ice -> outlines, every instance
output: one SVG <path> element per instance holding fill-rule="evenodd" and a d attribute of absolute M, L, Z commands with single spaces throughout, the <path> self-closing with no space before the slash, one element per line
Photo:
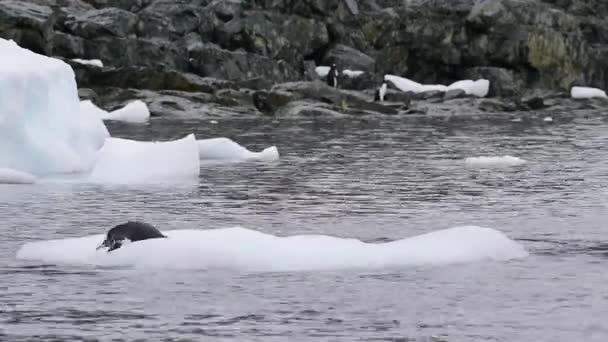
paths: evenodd
<path fill-rule="evenodd" d="M 5 168 L 0 168 L 0 184 L 32 184 L 36 182 L 36 178 L 34 175 L 27 173 L 11 169 Z"/>
<path fill-rule="evenodd" d="M 446 92 L 450 90 L 459 89 L 464 90 L 466 94 L 481 97 L 487 96 L 489 89 L 489 81 L 485 79 L 480 79 L 475 81 L 471 80 L 463 80 L 455 82 L 448 86 L 442 85 L 424 85 L 406 78 L 393 75 L 384 75 L 385 81 L 389 81 L 402 91 L 418 93 L 430 91 L 439 91 Z"/>
<path fill-rule="evenodd" d="M 111 112 L 108 112 L 98 107 L 88 99 L 80 103 L 81 112 L 86 113 L 89 115 L 98 117 L 104 120 L 120 121 L 134 123 L 144 123 L 148 121 L 150 117 L 150 113 L 146 104 L 140 100 L 136 100 L 129 103 L 124 107 Z"/>
<path fill-rule="evenodd" d="M 134 123 L 144 123 L 148 121 L 150 117 L 150 112 L 147 106 L 142 100 L 137 100 L 129 103 L 124 107 L 108 113 L 108 114 L 103 117 L 104 120 L 110 120 L 127 122 Z"/>
<path fill-rule="evenodd" d="M 87 172 L 91 169 L 98 149 L 103 141 L 100 137 L 108 133 L 100 118 L 81 115 L 74 73 L 70 66 L 63 61 L 36 54 L 20 47 L 12 41 L 0 39 L 0 167 L 30 173 L 38 176 L 54 174 Z"/>
<path fill-rule="evenodd" d="M 319 66 L 314 69 L 319 77 L 325 77 L 329 73 L 330 67 L 328 66 Z"/>
<path fill-rule="evenodd" d="M 194 180 L 198 181 L 200 170 L 200 165 L 198 145 L 192 133 L 182 139 L 164 142 L 146 142 L 115 138 L 108 138 L 99 153 L 97 161 L 91 174 L 90 179 L 97 182 L 112 183 L 133 183 L 170 182 Z"/>
<path fill-rule="evenodd" d="M 484 261 L 504 261 L 526 257 L 529 253 L 520 245 L 495 229 L 470 226 L 446 229 L 391 242 L 378 244 L 362 242 L 358 240 L 333 237 L 324 235 L 302 235 L 287 237 L 279 237 L 240 227 L 206 230 L 183 230 L 165 231 L 166 239 L 153 239 L 132 243 L 110 253 L 96 248 L 104 238 L 103 234 L 84 237 L 25 243 L 17 253 L 17 259 L 34 260 L 47 264 L 59 264 L 109 266 L 161 269 L 227 269 L 247 271 L 301 271 L 363 268 L 372 269 L 465 263 Z"/>
<path fill-rule="evenodd" d="M 223 138 L 216 138 L 197 140 L 200 160 L 216 160 L 228 161 L 251 160 L 273 161 L 279 159 L 279 154 L 277 148 L 274 146 L 269 147 L 259 152 L 252 152 L 230 139 L 221 137 Z"/>
<path fill-rule="evenodd" d="M 583 87 L 578 87 L 576 86 L 571 88 L 571 97 L 574 98 L 594 98 L 598 97 L 601 98 L 605 98 L 607 97 L 606 92 L 602 90 L 597 88 Z"/>
<path fill-rule="evenodd" d="M 76 59 L 72 59 L 72 61 L 85 65 L 89 65 L 94 66 L 99 68 L 103 68 L 103 64 L 101 60 L 97 59 L 88 60 L 75 58 Z"/>
<path fill-rule="evenodd" d="M 346 69 L 342 71 L 342 74 L 346 76 L 351 78 L 355 78 L 360 76 L 364 74 L 364 71 Z"/>
<path fill-rule="evenodd" d="M 488 156 L 470 157 L 465 159 L 465 165 L 472 167 L 504 167 L 520 165 L 527 162 L 523 159 L 507 155 L 503 156 Z"/>

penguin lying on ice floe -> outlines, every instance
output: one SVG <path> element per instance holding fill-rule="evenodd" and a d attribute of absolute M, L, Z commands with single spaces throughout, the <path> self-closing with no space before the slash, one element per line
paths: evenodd
<path fill-rule="evenodd" d="M 108 231 L 105 239 L 97 249 L 108 248 L 108 252 L 120 248 L 125 241 L 126 240 L 132 242 L 155 238 L 167 238 L 160 231 L 151 225 L 143 222 L 133 221 L 129 221 L 126 223 L 118 225 Z"/>

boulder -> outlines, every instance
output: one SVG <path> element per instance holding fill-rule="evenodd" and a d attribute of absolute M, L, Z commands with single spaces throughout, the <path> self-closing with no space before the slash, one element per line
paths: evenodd
<path fill-rule="evenodd" d="M 375 61 L 373 58 L 358 50 L 341 44 L 338 44 L 328 50 L 323 59 L 322 64 L 325 65 L 330 65 L 334 63 L 341 69 L 359 70 L 369 72 L 375 70 Z"/>
<path fill-rule="evenodd" d="M 52 50 L 53 27 L 54 21 L 53 12 L 50 7 L 21 1 L 4 0 L 0 2 L 0 37 L 13 40 L 23 47 L 42 54 L 50 54 Z"/>

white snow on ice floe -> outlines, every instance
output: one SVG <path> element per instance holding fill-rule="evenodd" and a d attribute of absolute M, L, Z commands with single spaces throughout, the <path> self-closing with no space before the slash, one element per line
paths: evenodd
<path fill-rule="evenodd" d="M 34 175 L 27 173 L 15 170 L 4 168 L 0 168 L 0 184 L 32 184 L 36 182 L 36 178 Z"/>
<path fill-rule="evenodd" d="M 607 97 L 606 92 L 602 90 L 597 88 L 583 87 L 576 87 L 576 86 L 571 88 L 571 97 L 574 98 L 605 98 Z"/>
<path fill-rule="evenodd" d="M 480 79 L 475 81 L 471 80 L 463 80 L 455 82 L 448 86 L 442 85 L 424 85 L 406 78 L 393 75 L 384 75 L 384 80 L 392 82 L 400 91 L 418 93 L 430 91 L 439 91 L 446 92 L 450 90 L 459 89 L 464 90 L 466 94 L 481 97 L 487 96 L 490 84 L 488 80 L 484 79 Z"/>
<path fill-rule="evenodd" d="M 132 101 L 122 108 L 109 112 L 106 111 L 98 107 L 89 100 L 85 100 L 80 103 L 81 112 L 85 113 L 88 115 L 100 117 L 101 119 L 106 120 L 118 121 L 134 123 L 146 123 L 150 117 L 150 112 L 148 107 L 143 101 L 139 100 Z"/>
<path fill-rule="evenodd" d="M 53 174 L 86 172 L 91 169 L 97 152 L 104 140 L 107 131 L 101 119 L 80 114 L 78 96 L 74 72 L 68 64 L 60 60 L 47 57 L 22 48 L 13 42 L 0 39 L 0 167 L 26 172 L 39 176 Z"/>
<path fill-rule="evenodd" d="M 523 159 L 516 157 L 506 155 L 504 156 L 490 156 L 470 157 L 465 159 L 465 165 L 472 167 L 504 167 L 520 165 L 527 162 Z"/>
<path fill-rule="evenodd" d="M 206 139 L 198 140 L 199 155 L 201 160 L 218 161 L 218 160 L 225 161 L 255 160 L 270 161 L 276 161 L 279 157 L 278 149 L 274 146 L 269 147 L 259 152 L 253 152 L 249 150 L 228 138 L 212 138 L 210 139 Z"/>
<path fill-rule="evenodd" d="M 319 77 L 325 77 L 329 73 L 330 67 L 328 66 L 317 66 L 315 69 L 316 72 Z"/>
<path fill-rule="evenodd" d="M 82 59 L 74 58 L 76 59 L 72 59 L 72 61 L 85 65 L 89 65 L 94 66 L 99 68 L 103 68 L 103 64 L 101 60 L 97 59 L 85 60 L 87 59 Z"/>
<path fill-rule="evenodd" d="M 293 271 L 368 268 L 373 269 L 428 265 L 438 265 L 484 261 L 505 261 L 528 256 L 524 247 L 495 229 L 468 226 L 446 229 L 382 244 L 365 243 L 358 240 L 319 235 L 302 235 L 287 237 L 279 237 L 239 227 L 207 230 L 185 230 L 165 231 L 167 239 L 152 239 L 128 244 L 110 253 L 96 248 L 104 238 L 103 234 L 84 237 L 25 243 L 17 253 L 17 259 L 36 260 L 44 263 L 166 269 L 228 269 L 250 271 Z"/>
<path fill-rule="evenodd" d="M 351 78 L 355 78 L 360 76 L 364 74 L 364 71 L 346 69 L 342 71 L 342 74 L 346 76 Z"/>
<path fill-rule="evenodd" d="M 197 180 L 200 172 L 200 165 L 198 145 L 192 133 L 184 138 L 178 140 L 163 142 L 146 142 L 115 138 L 108 138 L 100 152 L 90 177 L 94 181 L 109 183 L 142 183 L 163 181 L 168 182 L 191 180 Z"/>

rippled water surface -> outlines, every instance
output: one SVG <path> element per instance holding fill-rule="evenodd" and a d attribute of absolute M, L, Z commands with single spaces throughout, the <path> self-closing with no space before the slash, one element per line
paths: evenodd
<path fill-rule="evenodd" d="M 604 341 L 608 340 L 607 233 L 608 124 L 602 117 L 581 118 L 555 117 L 553 123 L 536 119 L 513 122 L 506 118 L 416 119 L 367 118 L 314 121 L 235 120 L 217 123 L 154 120 L 149 126 L 111 125 L 112 135 L 140 139 L 173 139 L 194 131 L 199 139 L 224 135 L 256 151 L 276 143 L 282 158 L 276 163 L 251 162 L 225 165 L 203 165 L 199 185 L 148 186 L 123 186 L 49 183 L 30 186 L 0 186 L 0 341 L 133 341 L 301 341 Z M 526 258 L 502 262 L 481 262 L 440 266 L 289 272 L 240 272 L 236 270 L 200 270 L 108 268 L 48 264 L 16 259 L 17 250 L 26 242 L 101 234 L 112 226 L 132 218 L 144 220 L 162 229 L 204 229 L 240 226 L 280 236 L 316 233 L 380 243 L 456 226 L 473 225 L 498 229 L 525 246 L 531 255 Z M 527 160 L 526 164 L 500 168 L 466 167 L 464 157 L 513 155 Z"/>

